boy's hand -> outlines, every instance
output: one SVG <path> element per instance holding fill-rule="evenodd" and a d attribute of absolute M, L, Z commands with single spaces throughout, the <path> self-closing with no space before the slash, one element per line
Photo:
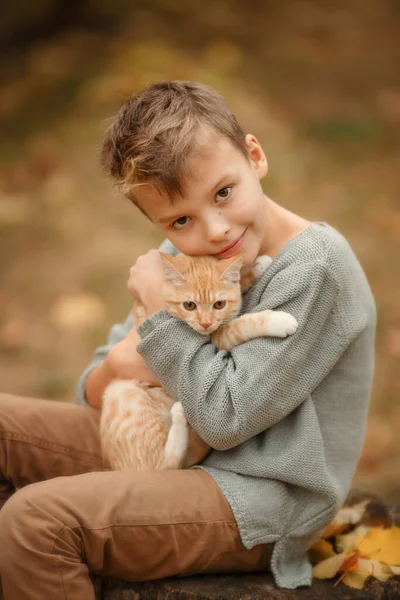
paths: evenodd
<path fill-rule="evenodd" d="M 141 340 L 134 325 L 127 336 L 122 340 L 112 347 L 106 359 L 107 365 L 114 378 L 130 379 L 135 378 L 158 386 L 161 385 L 147 366 L 143 358 L 136 352 L 136 346 Z"/>
<path fill-rule="evenodd" d="M 126 338 L 114 345 L 109 352 L 105 360 L 96 367 L 89 375 L 86 382 L 85 393 L 86 399 L 93 408 L 101 409 L 103 400 L 103 395 L 106 388 L 114 379 L 129 379 L 134 378 L 144 382 L 147 382 L 154 386 L 159 386 L 161 385 L 147 366 L 144 360 L 136 351 L 136 346 L 140 341 L 140 337 L 134 325 L 126 337 Z"/>
<path fill-rule="evenodd" d="M 151 315 L 165 306 L 161 293 L 162 286 L 165 278 L 164 273 L 164 266 L 160 254 L 158 250 L 152 249 L 145 254 L 139 257 L 134 265 L 130 270 L 130 276 L 127 285 L 129 291 L 143 306 L 147 316 Z"/>

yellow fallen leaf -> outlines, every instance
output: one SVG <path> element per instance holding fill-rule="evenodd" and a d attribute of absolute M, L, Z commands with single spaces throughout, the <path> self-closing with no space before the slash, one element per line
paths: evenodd
<path fill-rule="evenodd" d="M 367 579 L 373 577 L 382 582 L 387 582 L 395 574 L 390 566 L 382 564 L 378 560 L 365 558 L 356 555 L 359 553 L 354 553 L 353 557 L 348 560 L 346 566 L 346 560 L 341 566 L 340 571 L 343 571 L 343 575 L 336 581 L 335 586 L 341 581 L 347 586 L 358 589 L 362 589 Z"/>
<path fill-rule="evenodd" d="M 358 523 L 364 515 L 367 506 L 370 502 L 370 498 L 350 507 L 343 507 L 339 510 L 334 519 L 326 528 L 321 536 L 324 538 L 335 536 L 349 528 L 349 526 Z"/>
<path fill-rule="evenodd" d="M 335 546 L 341 551 L 349 551 L 357 549 L 360 539 L 364 537 L 367 532 L 370 531 L 371 527 L 361 525 L 355 529 L 355 530 L 343 535 L 337 535 L 335 539 Z"/>
<path fill-rule="evenodd" d="M 347 552 L 343 552 L 332 556 L 322 561 L 315 566 L 314 567 L 312 572 L 314 577 L 318 579 L 325 579 L 334 577 L 339 571 L 345 561 L 351 557 L 351 553 Z"/>
<path fill-rule="evenodd" d="M 370 574 L 362 572 L 356 571 L 350 571 L 345 573 L 340 581 L 349 587 L 357 589 L 362 589 L 366 580 L 370 577 Z"/>
<path fill-rule="evenodd" d="M 349 587 L 357 589 L 362 589 L 367 579 L 373 577 L 382 582 L 386 582 L 394 575 L 400 574 L 400 567 L 383 564 L 379 560 L 369 558 L 360 554 L 357 549 L 351 552 L 344 552 L 330 556 L 313 567 L 313 576 L 317 579 L 330 579 L 339 573 L 343 573 L 335 583 L 335 587 L 340 581 Z M 317 544 L 324 550 L 327 549 L 322 545 Z"/>
<path fill-rule="evenodd" d="M 400 575 L 400 567 L 398 566 L 388 565 L 388 569 L 390 569 L 393 574 L 396 575 Z"/>
<path fill-rule="evenodd" d="M 336 554 L 331 544 L 327 541 L 323 539 L 319 539 L 311 548 L 309 552 L 309 556 L 312 563 L 318 563 L 325 559 L 330 557 L 336 555 Z"/>
<path fill-rule="evenodd" d="M 356 541 L 363 556 L 367 555 L 372 559 L 376 559 L 383 563 L 390 565 L 400 566 L 400 528 L 395 526 L 385 529 L 377 528 L 373 528 L 357 540 Z"/>
<path fill-rule="evenodd" d="M 393 576 L 393 574 L 388 566 L 381 563 L 378 560 L 365 558 L 360 557 L 358 561 L 358 567 L 357 571 L 368 574 L 381 581 L 385 582 Z"/>

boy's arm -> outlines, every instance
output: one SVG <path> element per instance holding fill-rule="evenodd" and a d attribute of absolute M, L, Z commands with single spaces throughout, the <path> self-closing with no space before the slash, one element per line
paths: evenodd
<path fill-rule="evenodd" d="M 84 398 L 89 405 L 94 408 L 101 408 L 103 393 L 109 383 L 115 379 L 129 379 L 136 378 L 142 381 L 148 382 L 154 385 L 159 385 L 158 381 L 148 368 L 144 360 L 137 352 L 136 347 L 140 341 L 140 337 L 133 325 L 126 337 L 111 347 L 104 360 L 91 370 L 87 376 L 84 391 Z"/>
<path fill-rule="evenodd" d="M 76 402 L 84 406 L 91 406 L 95 408 L 100 408 L 101 406 L 103 392 L 107 385 L 114 379 L 119 378 L 123 378 L 129 369 L 135 368 L 134 359 L 134 355 L 136 354 L 136 359 L 140 358 L 136 352 L 136 348 L 138 337 L 134 324 L 134 319 L 131 313 L 127 318 L 124 323 L 114 325 L 111 329 L 106 344 L 97 348 L 91 362 L 80 378 L 78 382 L 76 393 Z M 142 358 L 141 363 L 145 364 Z M 131 373 L 131 377 L 135 376 Z"/>
<path fill-rule="evenodd" d="M 76 392 L 76 402 L 81 405 L 97 408 L 101 407 L 103 393 L 108 384 L 115 378 L 136 378 L 158 385 L 157 380 L 147 366 L 144 360 L 136 351 L 136 346 L 140 339 L 135 328 L 133 315 L 129 314 L 124 323 L 115 325 L 111 328 L 106 345 L 97 348 L 91 362 L 79 379 Z M 177 250 L 168 240 L 164 240 L 159 249 L 161 251 L 173 255 L 177 255 Z"/>
<path fill-rule="evenodd" d="M 90 374 L 104 362 L 109 352 L 114 345 L 126 337 L 133 324 L 133 316 L 131 313 L 127 318 L 124 323 L 114 325 L 110 330 L 106 344 L 96 349 L 92 360 L 81 376 L 78 381 L 76 392 L 76 402 L 81 405 L 86 406 L 90 406 L 87 400 L 85 390 L 87 381 Z"/>
<path fill-rule="evenodd" d="M 309 263 L 289 266 L 275 275 L 253 310 L 276 309 L 283 310 L 293 315 L 299 323 L 297 333 L 285 339 L 263 337 L 249 341 L 234 348 L 229 352 L 217 350 L 210 340 L 190 329 L 188 325 L 168 316 L 165 311 L 159 311 L 145 321 L 138 329 L 142 339 L 137 349 L 168 393 L 181 402 L 191 425 L 210 446 L 218 450 L 226 450 L 236 446 L 274 425 L 288 415 L 307 398 L 332 369 L 350 341 L 346 323 L 341 323 L 335 309 L 338 287 L 328 271 L 324 261 L 316 260 Z M 365 327 L 366 315 L 360 314 L 359 330 Z"/>

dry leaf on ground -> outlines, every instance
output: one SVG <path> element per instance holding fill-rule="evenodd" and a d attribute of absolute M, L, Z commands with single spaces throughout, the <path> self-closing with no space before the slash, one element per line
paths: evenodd
<path fill-rule="evenodd" d="M 340 574 L 339 579 L 335 582 L 335 586 L 341 581 L 347 586 L 361 590 L 368 578 L 373 577 L 380 581 L 385 582 L 395 575 L 400 575 L 400 528 L 393 526 L 389 528 L 375 527 L 369 527 L 361 524 L 357 528 L 353 525 L 361 521 L 369 501 L 362 502 L 355 506 L 341 509 L 332 522 L 325 530 L 322 538 L 317 541 L 310 550 L 310 559 L 313 564 L 313 576 L 318 579 L 328 579 Z M 348 531 L 348 533 L 339 535 L 342 531 Z M 329 541 L 325 538 L 329 537 Z"/>
<path fill-rule="evenodd" d="M 371 559 L 375 559 L 387 565 L 396 565 L 400 566 L 400 528 L 394 526 L 386 529 L 372 528 L 363 536 L 356 540 L 355 544 L 358 544 L 363 554 L 368 554 Z"/>
<path fill-rule="evenodd" d="M 350 526 L 357 523 L 361 520 L 370 501 L 369 499 L 368 499 L 349 507 L 342 507 L 338 512 L 334 519 L 326 528 L 323 533 L 322 538 L 328 538 L 337 535 L 350 528 Z"/>

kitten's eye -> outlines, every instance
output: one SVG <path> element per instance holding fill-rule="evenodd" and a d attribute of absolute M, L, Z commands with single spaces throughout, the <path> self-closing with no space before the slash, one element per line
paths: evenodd
<path fill-rule="evenodd" d="M 228 187 L 223 188 L 217 193 L 216 198 L 218 200 L 223 200 L 227 199 L 230 195 L 232 190 L 232 187 L 230 186 L 226 186 Z"/>
<path fill-rule="evenodd" d="M 196 304 L 194 302 L 190 301 L 185 301 L 187 302 L 183 302 L 183 306 L 186 310 L 191 311 L 195 310 L 196 308 Z"/>
<path fill-rule="evenodd" d="M 223 309 L 226 305 L 226 301 L 224 300 L 219 300 L 214 303 L 213 307 L 218 310 Z"/>
<path fill-rule="evenodd" d="M 176 220 L 172 225 L 173 228 L 176 229 L 180 229 L 186 226 L 190 219 L 188 218 L 190 217 L 183 216 Z"/>

